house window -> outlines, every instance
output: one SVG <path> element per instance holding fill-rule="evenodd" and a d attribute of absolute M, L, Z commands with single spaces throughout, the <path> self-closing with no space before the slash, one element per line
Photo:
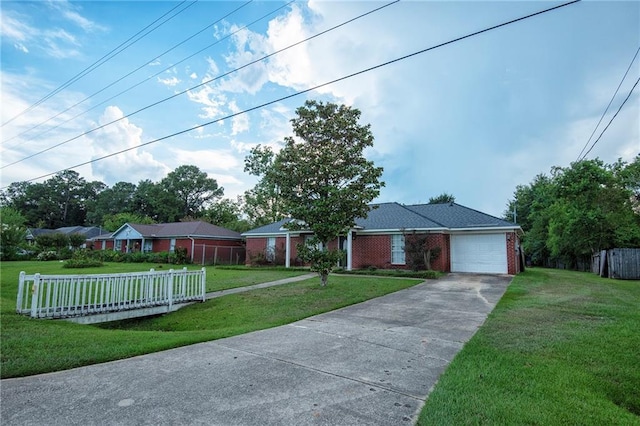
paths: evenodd
<path fill-rule="evenodd" d="M 306 234 L 304 237 L 305 245 L 307 245 L 309 244 L 309 240 L 310 240 L 315 237 L 314 236 L 313 234 Z M 316 245 L 316 249 L 319 250 L 323 250 L 323 246 L 322 242 L 318 242 Z"/>
<path fill-rule="evenodd" d="M 265 257 L 266 255 L 266 260 L 270 261 L 274 261 L 275 257 L 276 239 L 275 237 L 268 237 L 267 239 L 267 243 Z"/>
<path fill-rule="evenodd" d="M 405 253 L 404 246 L 405 244 L 404 235 L 401 234 L 391 235 L 391 263 L 398 265 L 405 265 Z"/>

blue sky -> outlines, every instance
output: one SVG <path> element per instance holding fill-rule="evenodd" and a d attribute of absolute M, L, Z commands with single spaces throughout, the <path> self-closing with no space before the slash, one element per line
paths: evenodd
<path fill-rule="evenodd" d="M 444 192 L 453 194 L 459 203 L 500 217 L 518 184 L 528 184 L 536 175 L 575 161 L 604 111 L 640 43 L 640 2 L 586 1 L 442 47 L 254 111 L 74 169 L 87 180 L 100 180 L 110 186 L 119 181 L 159 180 L 180 165 L 194 164 L 225 187 L 225 197 L 234 199 L 255 184 L 255 178 L 243 173 L 243 158 L 258 143 L 278 149 L 291 130 L 289 121 L 307 98 L 348 104 L 362 110 L 362 124 L 370 123 L 376 144 L 365 154 L 384 170 L 385 186 L 377 202 L 421 203 Z M 249 66 L 245 65 L 385 4 L 367 1 L 298 1 L 288 4 L 273 1 L 223 2 L 201 0 L 44 102 L 2 126 L 0 187 L 52 173 L 255 107 L 411 53 L 559 4 L 554 2 L 457 2 L 410 1 L 397 3 Z M 1 2 L 1 116 L 3 124 L 55 90 L 176 6 L 175 12 L 190 4 L 169 1 Z M 613 162 L 619 158 L 630 162 L 640 151 L 640 92 L 638 88 L 588 157 Z M 243 66 L 240 70 L 65 144 L 68 139 Z M 640 61 L 637 57 L 596 137 L 640 76 Z M 200 33 L 164 55 L 160 55 L 203 29 Z M 242 27 L 272 12 L 246 29 Z"/>

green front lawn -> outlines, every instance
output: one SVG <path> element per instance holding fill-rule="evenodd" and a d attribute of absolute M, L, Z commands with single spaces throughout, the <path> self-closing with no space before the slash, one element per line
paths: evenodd
<path fill-rule="evenodd" d="M 418 425 L 521 425 L 640 425 L 640 281 L 626 281 L 603 279 L 594 274 L 542 269 L 531 269 L 516 277 L 486 322 L 456 357 L 439 381 L 426 403 L 419 420 Z"/>
<path fill-rule="evenodd" d="M 318 278 L 214 299 L 192 305 L 163 316 L 96 325 L 82 325 L 60 320 L 35 320 L 14 313 L 19 270 L 25 270 L 29 275 L 37 272 L 49 274 L 106 273 L 143 271 L 159 265 L 131 264 L 112 264 L 101 268 L 76 270 L 62 268 L 59 262 L 4 262 L 0 265 L 1 365 L 1 378 L 16 377 L 55 371 L 134 356 L 235 335 L 285 324 L 317 314 L 364 301 L 420 283 L 420 279 L 408 279 L 331 276 L 327 288 L 320 287 Z M 308 273 L 304 270 L 218 269 L 207 267 L 207 287 L 209 291 L 258 283 Z"/>

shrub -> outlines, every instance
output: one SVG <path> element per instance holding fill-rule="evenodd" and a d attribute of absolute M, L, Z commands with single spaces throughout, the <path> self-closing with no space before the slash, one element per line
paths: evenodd
<path fill-rule="evenodd" d="M 56 251 L 54 250 L 49 250 L 47 251 L 43 251 L 38 254 L 35 260 L 42 261 L 58 260 L 58 255 Z"/>
<path fill-rule="evenodd" d="M 89 258 L 81 259 L 73 259 L 73 258 L 65 261 L 62 268 L 78 268 L 99 267 L 104 265 L 100 260 L 96 259 Z"/>
<path fill-rule="evenodd" d="M 82 249 L 78 249 L 73 253 L 72 258 L 66 261 L 63 265 L 64 268 L 76 268 L 97 267 L 103 265 L 102 261 L 97 257 L 95 252 L 90 250 Z"/>
<path fill-rule="evenodd" d="M 171 263 L 180 264 L 184 264 L 188 263 L 187 252 L 187 248 L 183 247 L 176 247 L 173 254 Z"/>
<path fill-rule="evenodd" d="M 267 258 L 263 252 L 258 252 L 254 254 L 252 252 L 249 257 L 251 266 L 263 266 L 270 265 L 271 263 Z"/>

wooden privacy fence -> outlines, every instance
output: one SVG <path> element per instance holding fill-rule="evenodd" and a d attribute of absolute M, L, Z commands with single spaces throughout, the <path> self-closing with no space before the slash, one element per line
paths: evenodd
<path fill-rule="evenodd" d="M 205 300 L 206 280 L 206 268 L 188 271 L 186 267 L 181 270 L 156 271 L 110 274 L 76 275 L 27 275 L 24 271 L 20 273 L 16 309 L 18 313 L 28 315 L 34 318 L 94 318 L 76 321 L 85 323 L 100 322 L 150 315 L 173 311 L 187 303 Z"/>
<path fill-rule="evenodd" d="M 608 250 L 604 250 L 597 254 L 593 255 L 592 260 L 592 272 L 604 277 L 622 279 L 630 279 L 635 280 L 640 279 L 640 248 L 616 248 Z"/>

